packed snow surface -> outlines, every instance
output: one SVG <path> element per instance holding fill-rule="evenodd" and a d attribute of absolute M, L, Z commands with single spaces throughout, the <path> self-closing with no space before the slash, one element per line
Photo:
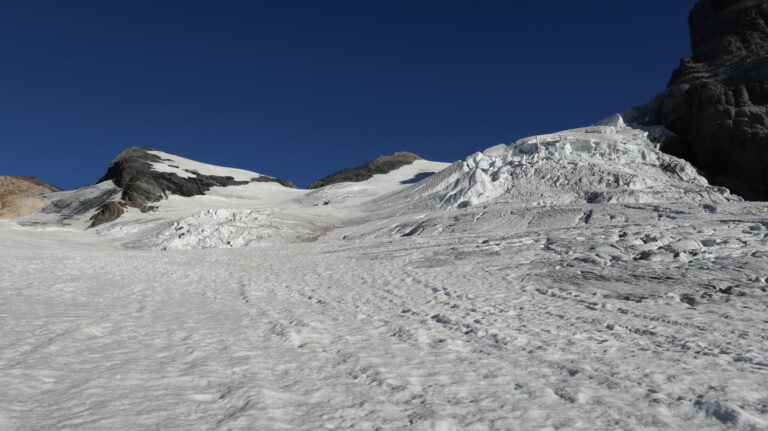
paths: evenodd
<path fill-rule="evenodd" d="M 646 430 L 768 430 L 768 203 L 741 202 L 722 190 L 710 187 L 688 164 L 659 153 L 647 139 L 615 118 L 591 128 L 523 140 L 511 146 L 497 147 L 453 165 L 423 163 L 360 183 L 339 184 L 309 192 L 262 183 L 213 189 L 204 196 L 170 198 L 149 214 L 131 210 L 117 221 L 87 231 L 49 230 L 43 216 L 0 222 L 0 430 L 316 430 L 320 429 L 485 430 L 489 429 Z M 110 198 L 111 189 L 105 185 L 99 198 Z"/>

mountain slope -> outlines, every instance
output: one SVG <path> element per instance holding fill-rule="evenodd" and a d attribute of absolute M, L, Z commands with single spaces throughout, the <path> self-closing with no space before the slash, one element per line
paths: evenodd
<path fill-rule="evenodd" d="M 388 209 L 369 204 L 377 198 L 408 188 L 416 181 L 450 165 L 446 163 L 418 160 L 411 164 L 400 167 L 385 174 L 377 174 L 364 181 L 338 183 L 313 190 L 287 189 L 275 183 L 258 183 L 214 188 L 204 195 L 189 197 L 175 196 L 156 204 L 156 210 L 149 214 L 135 211 L 119 220 L 95 229 L 101 234 L 118 239 L 130 247 L 161 249 L 230 248 L 316 241 L 328 233 L 345 226 L 375 217 Z"/>
<path fill-rule="evenodd" d="M 155 208 L 154 204 L 171 196 L 191 197 L 204 194 L 215 187 L 228 187 L 253 183 L 274 183 L 286 188 L 295 188 L 294 184 L 288 181 L 240 169 L 226 168 L 202 163 L 146 147 L 132 147 L 120 153 L 97 184 L 61 194 L 43 209 L 44 213 L 61 215 L 65 221 L 87 215 L 89 222 L 88 226 L 93 227 L 115 220 L 123 215 L 128 207 L 144 211 L 151 211 Z"/>
<path fill-rule="evenodd" d="M 236 206 L 239 195 L 263 196 L 270 187 L 276 196 L 261 204 L 286 212 L 293 204 L 302 210 L 345 216 L 347 203 L 300 207 L 297 199 L 278 202 L 279 193 L 300 197 L 304 192 L 270 184 L 252 184 L 215 188 L 204 195 L 164 199 L 151 214 L 132 209 L 119 220 L 84 232 L 23 229 L 10 222 L 0 222 L 0 324 L 4 328 L 0 356 L 0 428 L 9 430 L 134 429 L 192 430 L 315 429 L 476 430 L 484 429 L 651 430 L 764 430 L 767 426 L 768 349 L 768 233 L 764 203 L 585 204 L 516 208 L 511 204 L 492 200 L 476 207 L 423 210 L 402 214 L 416 223 L 441 216 L 431 236 L 409 229 L 394 237 L 343 238 L 353 227 L 341 225 L 337 236 L 295 245 L 287 241 L 239 243 L 256 246 L 222 250 L 130 250 L 106 229 L 152 227 L 155 218 L 176 218 L 173 207 Z M 238 215 L 223 210 L 213 219 L 219 231 L 189 230 L 191 219 L 162 231 L 179 233 L 166 248 L 224 247 L 249 226 L 240 218 L 255 205 L 252 197 Z M 394 222 L 380 213 L 370 215 L 369 224 L 387 230 Z M 448 229 L 457 218 L 464 222 L 464 230 Z M 197 233 L 204 242 L 182 244 Z"/>
<path fill-rule="evenodd" d="M 294 184 L 288 181 L 266 176 L 252 172 L 238 169 L 220 167 L 197 162 L 178 156 L 145 147 L 132 147 L 119 154 L 114 160 L 106 173 L 98 182 L 111 180 L 122 189 L 122 199 L 127 205 L 143 209 L 148 203 L 156 202 L 165 198 L 169 195 L 190 196 L 203 194 L 211 188 L 246 184 L 250 182 L 276 182 L 286 187 L 296 188 Z"/>

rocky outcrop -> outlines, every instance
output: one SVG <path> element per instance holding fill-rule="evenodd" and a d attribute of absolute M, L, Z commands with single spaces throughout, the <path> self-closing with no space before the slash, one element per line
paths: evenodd
<path fill-rule="evenodd" d="M 99 209 L 90 219 L 90 227 L 95 227 L 115 220 L 124 214 L 124 203 L 116 201 L 112 201 L 106 203 L 99 207 Z"/>
<path fill-rule="evenodd" d="M 0 218 L 13 218 L 25 216 L 37 212 L 46 205 L 46 201 L 35 196 L 47 193 L 59 191 L 60 189 L 47 183 L 36 177 L 14 176 L 0 176 Z"/>
<path fill-rule="evenodd" d="M 267 181 L 276 182 L 287 187 L 296 187 L 290 181 L 264 176 L 255 177 L 248 180 L 237 180 L 230 176 L 206 175 L 196 171 L 186 170 L 187 176 L 181 176 L 176 173 L 158 171 L 153 168 L 153 163 L 162 163 L 166 161 L 160 156 L 151 152 L 155 149 L 147 147 L 132 147 L 120 153 L 113 161 L 107 172 L 98 182 L 111 180 L 122 189 L 122 199 L 128 206 L 141 208 L 150 203 L 157 202 L 171 195 L 175 195 L 187 197 L 204 194 L 213 187 L 223 187 L 237 185 L 242 185 L 257 181 Z"/>
<path fill-rule="evenodd" d="M 385 174 L 406 165 L 412 164 L 414 161 L 423 159 L 414 153 L 404 152 L 397 152 L 391 155 L 382 156 L 368 162 L 361 166 L 353 168 L 347 168 L 329 175 L 324 178 L 313 183 L 307 188 L 314 189 L 337 183 L 346 182 L 359 182 L 367 180 L 378 174 Z"/>
<path fill-rule="evenodd" d="M 768 200 L 768 0 L 700 0 L 689 15 L 693 55 L 682 59 L 679 68 L 674 71 L 668 88 L 649 103 L 634 110 L 630 115 L 638 123 L 645 126 L 662 125 L 672 132 L 661 141 L 662 150 L 686 159 L 705 172 L 712 183 L 725 186 L 748 199 Z"/>
<path fill-rule="evenodd" d="M 296 187 L 292 182 L 248 171 L 205 164 L 147 147 L 133 147 L 123 151 L 114 159 L 104 176 L 99 179 L 97 183 L 59 194 L 42 208 L 41 213 L 59 215 L 59 222 L 65 225 L 80 225 L 84 220 L 87 227 L 95 227 L 115 220 L 123 215 L 127 208 L 136 208 L 144 212 L 154 211 L 158 208 L 152 204 L 165 199 L 172 195 L 188 197 L 204 194 L 214 187 L 222 187 L 244 185 L 255 182 L 272 182 L 291 188 Z"/>
<path fill-rule="evenodd" d="M 277 183 L 285 187 L 290 188 L 296 188 L 296 184 L 291 181 L 279 178 L 271 177 L 262 175 L 262 176 L 251 179 L 251 182 L 272 182 Z"/>
<path fill-rule="evenodd" d="M 165 159 L 153 148 L 137 146 L 124 150 L 115 158 L 104 176 L 98 180 L 99 184 L 110 180 L 120 191 L 119 200 L 100 200 L 97 205 L 87 205 L 90 210 L 97 209 L 91 220 L 91 228 L 112 221 L 120 217 L 124 212 L 124 207 L 133 207 L 145 211 L 153 209 L 150 204 L 166 199 L 170 195 L 189 197 L 204 194 L 214 187 L 221 187 L 243 185 L 253 182 L 275 182 L 285 187 L 296 188 L 292 182 L 285 180 L 257 174 L 247 179 L 239 179 L 226 175 L 214 175 L 202 173 L 196 170 L 184 169 Z M 172 169 L 168 171 L 157 169 L 157 165 L 165 165 Z M 99 196 L 108 196 L 108 190 Z"/>

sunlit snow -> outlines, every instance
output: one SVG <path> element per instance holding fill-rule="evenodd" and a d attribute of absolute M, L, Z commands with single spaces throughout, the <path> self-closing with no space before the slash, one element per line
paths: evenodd
<path fill-rule="evenodd" d="M 0 223 L 0 325 L 0 430 L 195 429 L 248 430 L 386 429 L 447 430 L 526 429 L 728 429 L 768 429 L 768 204 L 743 201 L 710 184 L 688 163 L 660 152 L 644 135 L 615 117 L 596 126 L 521 140 L 511 145 L 496 146 L 454 164 L 420 161 L 361 183 L 336 184 L 313 191 L 289 189 L 270 182 L 215 188 L 204 196 L 163 200 L 155 212 L 130 211 L 118 220 L 87 231 L 46 229 L 57 224 L 48 213 Z"/>

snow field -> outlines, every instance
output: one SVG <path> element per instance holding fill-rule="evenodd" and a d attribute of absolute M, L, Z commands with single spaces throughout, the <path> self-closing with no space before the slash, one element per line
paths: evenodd
<path fill-rule="evenodd" d="M 343 183 L 308 192 L 266 183 L 217 188 L 193 198 L 170 197 L 149 214 L 130 209 L 119 220 L 82 233 L 83 214 L 43 214 L 0 224 L 0 382 L 0 430 L 195 429 L 240 430 L 394 429 L 413 430 L 561 429 L 576 430 L 765 430 L 768 420 L 768 205 L 745 202 L 707 183 L 689 164 L 659 152 L 643 132 L 629 128 L 617 116 L 591 127 L 525 139 L 510 146 L 496 146 L 451 165 L 420 161 L 361 183 Z M 110 198 L 117 188 L 105 184 L 60 194 L 59 208 L 78 208 L 78 200 Z M 205 175 L 227 170 L 182 159 L 159 169 L 206 169 Z"/>
<path fill-rule="evenodd" d="M 768 267 L 758 245 L 736 247 L 733 242 L 760 235 L 752 222 L 687 227 L 670 222 L 661 228 L 591 226 L 493 235 L 466 234 L 212 250 L 157 251 L 99 250 L 97 245 L 66 246 L 46 232 L 19 232 L 0 225 L 0 238 L 23 234 L 60 245 L 45 249 L 4 247 L 3 265 L 12 265 L 14 277 L 0 280 L 0 317 L 4 326 L 0 373 L 7 389 L 0 396 L 0 411 L 9 429 L 289 429 L 503 429 L 507 428 L 620 429 L 764 429 L 768 381 L 765 277 Z M 640 260 L 582 259 L 639 244 L 646 230 L 656 230 L 665 246 L 691 248 L 676 239 L 692 237 L 703 245 L 709 235 L 723 239 L 721 254 L 652 267 Z M 632 233 L 621 246 L 622 231 Z"/>

